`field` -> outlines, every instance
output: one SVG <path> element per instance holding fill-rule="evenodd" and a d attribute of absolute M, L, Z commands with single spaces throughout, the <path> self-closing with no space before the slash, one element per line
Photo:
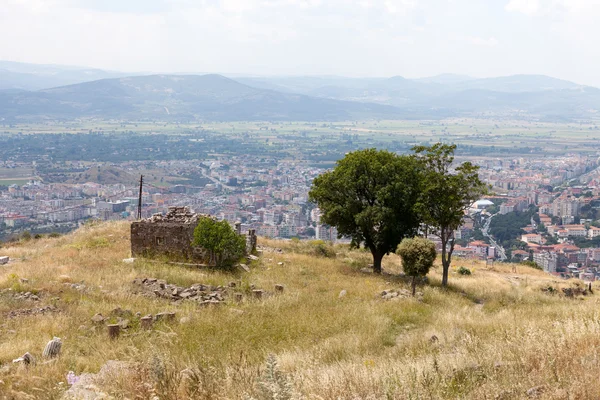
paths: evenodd
<path fill-rule="evenodd" d="M 8 186 L 13 184 L 20 185 L 26 184 L 29 181 L 35 177 L 35 173 L 33 169 L 29 168 L 0 168 L 0 185 Z"/>
<path fill-rule="evenodd" d="M 56 134 L 60 133 L 83 134 L 91 132 L 111 134 L 166 134 L 178 136 L 192 136 L 199 131 L 208 131 L 239 139 L 250 137 L 259 142 L 267 142 L 269 147 L 281 145 L 285 148 L 297 146 L 301 143 L 319 143 L 326 149 L 349 140 L 364 146 L 392 147 L 402 145 L 407 148 L 416 144 L 434 143 L 439 141 L 455 143 L 467 150 L 471 147 L 484 147 L 491 156 L 535 153 L 562 154 L 566 151 L 587 153 L 596 151 L 600 143 L 600 128 L 594 123 L 551 123 L 531 121 L 480 119 L 455 119 L 424 121 L 415 120 L 395 121 L 358 121 L 310 123 L 306 122 L 237 122 L 184 124 L 156 122 L 132 122 L 89 120 L 67 123 L 51 123 L 5 125 L 0 127 L 0 135 L 22 134 Z"/>
<path fill-rule="evenodd" d="M 447 291 L 440 287 L 440 267 L 429 273 L 429 284 L 420 286 L 417 298 L 402 295 L 388 301 L 380 295 L 385 290 L 409 288 L 401 274 L 397 256 L 385 257 L 383 277 L 360 271 L 370 263 L 369 253 L 340 246 L 333 248 L 308 242 L 258 240 L 264 251 L 259 260 L 250 264 L 251 272 L 217 272 L 141 260 L 129 264 L 121 261 L 130 256 L 128 223 L 107 223 L 83 228 L 68 236 L 8 244 L 0 250 L 0 255 L 9 255 L 14 261 L 0 268 L 0 398 L 61 399 L 69 386 L 65 375 L 72 370 L 77 377 L 89 372 L 87 389 L 76 383 L 75 396 L 108 394 L 116 398 L 159 399 L 292 399 L 586 399 L 600 399 L 600 361 L 596 353 L 600 342 L 599 298 L 596 294 L 567 298 L 560 289 L 582 285 L 576 281 L 555 281 L 543 272 L 523 266 L 489 265 L 455 260 Z M 153 277 L 185 287 L 197 283 L 226 286 L 233 281 L 244 299 L 239 304 L 229 296 L 221 306 L 203 307 L 192 301 L 177 302 L 136 293 L 133 279 Z M 118 339 L 109 340 L 105 323 L 96 324 L 90 319 L 97 313 L 110 317 L 109 322 L 116 322 L 116 308 L 131 310 L 128 327 Z M 151 330 L 141 329 L 138 315 L 176 311 L 176 321 L 157 322 Z M 61 357 L 49 362 L 40 357 L 45 344 L 55 335 L 63 340 Z M 29 351 L 38 361 L 29 367 L 11 361 Z M 263 299 L 252 298 L 251 285 L 267 291 Z M 471 268 L 472 276 L 461 276 L 456 272 L 459 265 Z M 39 302 L 22 295 L 28 292 L 38 295 Z M 285 285 L 283 293 L 273 290 L 276 284 Z M 34 311 L 50 306 L 45 314 Z"/>

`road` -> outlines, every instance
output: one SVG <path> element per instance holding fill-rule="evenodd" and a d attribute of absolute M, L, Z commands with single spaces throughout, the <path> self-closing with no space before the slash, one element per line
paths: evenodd
<path fill-rule="evenodd" d="M 506 261 L 507 259 L 506 253 L 504 248 L 497 243 L 492 237 L 492 236 L 488 234 L 489 227 L 492 219 L 496 214 L 492 214 L 487 220 L 485 224 L 481 230 L 482 230 L 483 235 L 489 239 L 491 244 L 495 247 L 498 253 L 499 257 L 501 261 Z"/>

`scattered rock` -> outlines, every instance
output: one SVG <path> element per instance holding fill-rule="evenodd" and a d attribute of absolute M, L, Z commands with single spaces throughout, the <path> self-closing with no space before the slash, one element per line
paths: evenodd
<path fill-rule="evenodd" d="M 33 356 L 28 352 L 27 351 L 24 355 L 12 361 L 14 363 L 21 363 L 28 366 L 29 365 L 33 365 L 35 362 L 35 360 Z"/>
<path fill-rule="evenodd" d="M 264 293 L 263 290 L 254 290 L 252 291 L 255 298 L 260 299 L 262 298 Z"/>
<path fill-rule="evenodd" d="M 422 292 L 416 292 L 415 296 L 413 297 L 411 291 L 404 289 L 391 289 L 389 290 L 385 290 L 381 292 L 380 297 L 384 300 L 395 300 L 413 298 L 422 298 L 423 294 Z"/>
<path fill-rule="evenodd" d="M 346 296 L 347 294 L 347 290 L 341 290 L 338 296 L 338 298 L 341 298 Z"/>
<path fill-rule="evenodd" d="M 51 306 L 45 306 L 47 307 L 16 310 L 11 310 L 8 314 L 8 318 L 15 318 L 21 316 L 26 316 L 37 315 L 42 314 L 43 315 L 47 313 L 55 312 L 59 312 L 58 308 Z"/>
<path fill-rule="evenodd" d="M 62 346 L 61 338 L 55 337 L 53 339 L 48 342 L 43 352 L 42 356 L 45 358 L 55 358 L 59 356 Z"/>
<path fill-rule="evenodd" d="M 4 256 L 0 257 L 0 265 L 4 265 L 8 263 L 9 261 L 9 257 L 7 256 Z"/>
<path fill-rule="evenodd" d="M 121 326 L 118 324 L 109 324 L 111 325 L 107 325 L 108 333 L 109 337 L 112 339 L 116 339 L 119 337 L 120 333 Z"/>
<path fill-rule="evenodd" d="M 275 287 L 275 291 L 278 292 L 284 292 L 284 285 L 280 284 L 276 284 Z"/>
<path fill-rule="evenodd" d="M 29 283 L 29 280 L 25 278 L 21 278 L 19 279 L 20 283 L 26 284 Z"/>
<path fill-rule="evenodd" d="M 247 272 L 250 272 L 250 268 L 245 264 L 240 264 L 237 266 Z"/>
<path fill-rule="evenodd" d="M 151 329 L 154 321 L 153 317 L 150 315 L 148 316 L 143 317 L 140 319 L 141 327 L 144 329 Z"/>
<path fill-rule="evenodd" d="M 235 282 L 231 282 L 228 286 L 214 286 L 197 283 L 187 288 L 169 284 L 165 281 L 150 278 L 138 279 L 133 280 L 133 284 L 138 288 L 137 292 L 146 296 L 157 297 L 167 299 L 174 301 L 195 301 L 204 306 L 221 304 L 230 296 L 234 296 L 235 301 L 241 301 L 242 293 L 238 292 L 239 288 Z M 125 315 L 120 316 L 131 318 L 131 311 L 127 310 Z M 252 284 L 251 290 L 257 290 Z"/>
<path fill-rule="evenodd" d="M 175 319 L 176 313 L 174 312 L 163 312 L 156 314 L 155 319 L 157 321 L 163 320 L 168 321 L 174 321 Z"/>
<path fill-rule="evenodd" d="M 101 313 L 96 313 L 91 319 L 92 322 L 96 324 L 100 324 L 100 323 L 104 322 L 105 319 Z"/>
<path fill-rule="evenodd" d="M 366 273 L 370 274 L 374 272 L 373 271 L 372 266 L 371 268 L 367 267 L 368 268 L 361 268 L 360 271 L 362 273 Z"/>
<path fill-rule="evenodd" d="M 130 264 L 134 263 L 136 259 L 134 258 L 127 258 L 122 260 L 123 263 Z"/>
<path fill-rule="evenodd" d="M 282 266 L 285 264 L 282 262 L 278 262 L 277 264 L 278 266 Z"/>
<path fill-rule="evenodd" d="M 31 292 L 17 292 L 19 293 L 15 293 L 13 297 L 16 299 L 23 300 L 40 301 L 39 296 L 36 295 Z"/>
<path fill-rule="evenodd" d="M 439 342 L 439 338 L 435 335 L 432 335 L 430 339 L 429 339 L 431 343 L 435 343 Z"/>
<path fill-rule="evenodd" d="M 528 389 L 526 393 L 528 397 L 532 397 L 533 398 L 538 397 L 544 392 L 546 387 L 543 385 L 539 385 L 541 386 L 536 386 L 529 389 Z"/>
<path fill-rule="evenodd" d="M 188 317 L 182 317 L 181 319 L 180 317 L 179 323 L 182 324 L 186 324 L 190 322 L 190 318 Z"/>
<path fill-rule="evenodd" d="M 258 261 L 259 259 L 260 258 L 254 255 L 249 255 L 247 258 L 252 261 Z"/>

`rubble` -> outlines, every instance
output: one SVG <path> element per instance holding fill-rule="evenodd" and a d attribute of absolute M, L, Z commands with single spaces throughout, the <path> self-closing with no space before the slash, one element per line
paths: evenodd
<path fill-rule="evenodd" d="M 163 216 L 161 213 L 154 214 L 149 218 L 144 221 L 148 222 L 172 222 L 197 225 L 199 218 L 204 215 L 194 213 L 187 207 L 169 207 L 167 214 Z"/>
<path fill-rule="evenodd" d="M 422 292 L 416 292 L 415 296 L 413 297 L 411 291 L 404 289 L 393 289 L 389 290 L 385 290 L 381 292 L 380 297 L 384 300 L 395 300 L 411 298 L 418 298 L 422 298 L 423 294 Z"/>
<path fill-rule="evenodd" d="M 9 257 L 7 256 L 1 256 L 0 259 L 0 265 L 4 265 L 8 263 L 9 261 Z"/>
<path fill-rule="evenodd" d="M 153 278 L 144 278 L 133 280 L 134 285 L 141 287 L 141 292 L 150 295 L 175 301 L 188 300 L 198 301 L 198 303 L 207 305 L 224 302 L 229 288 L 219 286 L 215 287 L 210 285 L 198 284 L 193 285 L 187 288 L 169 284 L 166 281 Z"/>
<path fill-rule="evenodd" d="M 59 312 L 59 309 L 53 306 L 46 306 L 46 307 L 26 309 L 16 310 L 12 310 L 7 314 L 8 318 L 14 318 L 22 316 L 28 316 L 41 314 L 43 315 L 47 313 Z"/>
<path fill-rule="evenodd" d="M 31 292 L 18 292 L 13 295 L 14 300 L 15 299 L 24 300 L 38 301 L 40 300 L 39 296 L 36 295 Z"/>

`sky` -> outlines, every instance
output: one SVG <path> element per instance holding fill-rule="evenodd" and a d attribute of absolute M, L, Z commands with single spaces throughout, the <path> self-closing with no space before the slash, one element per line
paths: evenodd
<path fill-rule="evenodd" d="M 0 0 L 0 60 L 48 64 L 76 65 L 126 72 L 156 72 L 215 73 L 253 75 L 332 75 L 356 77 L 386 77 L 399 75 L 412 78 L 454 73 L 480 77 L 502 76 L 516 74 L 542 74 L 600 87 L 600 47 L 596 41 L 600 36 L 600 0 Z"/>

